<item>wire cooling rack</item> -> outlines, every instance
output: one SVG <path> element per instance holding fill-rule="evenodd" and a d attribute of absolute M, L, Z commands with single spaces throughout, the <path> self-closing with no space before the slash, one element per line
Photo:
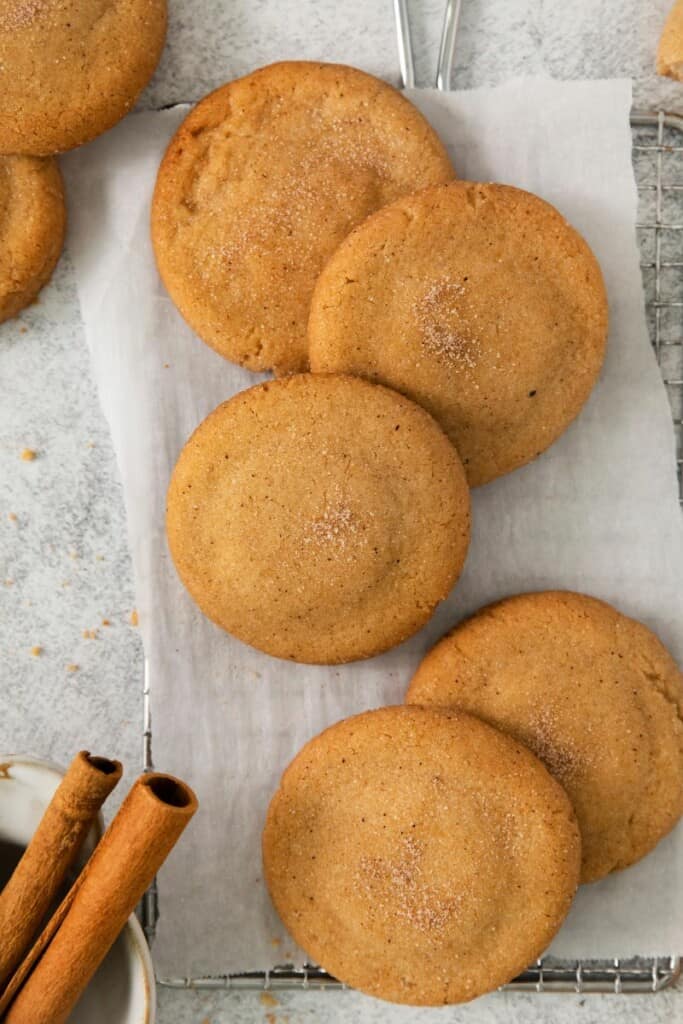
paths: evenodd
<path fill-rule="evenodd" d="M 666 112 L 637 112 L 632 112 L 633 162 L 639 197 L 639 217 L 637 227 L 648 322 L 652 342 L 671 404 L 675 435 L 680 502 L 683 507 L 683 117 Z M 539 959 L 504 988 L 508 990 L 542 993 L 656 993 L 672 985 L 681 974 L 681 956 L 601 960 L 562 960 L 555 958 Z M 157 978 L 160 985 L 177 989 L 230 990 L 339 990 L 346 987 L 312 964 L 298 970 L 287 964 L 267 970 L 211 977 Z M 446 91 L 450 86 L 461 0 L 447 0 L 436 78 L 436 87 Z M 415 86 L 415 74 L 406 0 L 393 0 L 402 84 L 407 87 Z M 143 694 L 143 770 L 152 770 L 152 737 L 149 681 L 146 664 Z M 156 882 L 148 891 L 141 906 L 142 923 L 149 941 L 153 942 L 158 914 Z"/>
<path fill-rule="evenodd" d="M 680 500 L 683 506 L 683 117 L 664 113 L 633 112 L 632 118 L 634 167 L 640 200 L 638 230 L 647 313 L 652 342 L 671 402 L 676 441 Z M 680 956 L 646 958 L 568 961 L 549 958 L 537 961 L 505 987 L 509 990 L 543 992 L 608 993 L 655 993 L 671 985 L 681 974 Z M 175 989 L 240 990 L 342 989 L 343 985 L 313 965 L 298 970 L 284 964 L 268 971 L 200 978 L 158 978 L 160 984 Z M 143 768 L 152 770 L 150 688 L 146 670 L 143 694 Z M 147 892 L 141 908 L 143 926 L 150 942 L 154 939 L 158 910 L 156 884 Z"/>
<path fill-rule="evenodd" d="M 676 443 L 676 452 L 680 502 L 683 507 L 683 116 L 661 112 L 656 113 L 634 112 L 631 119 L 633 138 L 633 161 L 640 202 L 639 207 L 638 233 L 648 321 L 652 342 L 671 404 Z"/>

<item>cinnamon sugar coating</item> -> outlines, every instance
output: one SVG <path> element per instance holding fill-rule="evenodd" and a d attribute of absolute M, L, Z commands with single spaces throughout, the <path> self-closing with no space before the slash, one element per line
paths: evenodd
<path fill-rule="evenodd" d="M 334 663 L 369 657 L 401 642 L 421 627 L 452 588 L 462 569 L 469 541 L 469 493 L 458 455 L 439 427 L 423 409 L 394 392 L 356 378 L 311 374 L 292 376 L 244 390 L 219 407 L 198 427 L 181 452 L 168 491 L 167 530 L 170 550 L 183 583 L 206 615 L 233 635 L 269 654 L 301 662 Z"/>
<path fill-rule="evenodd" d="M 368 994 L 400 1003 L 434 1005 L 468 1001 L 509 981 L 545 950 L 569 909 L 579 879 L 580 839 L 572 808 L 562 788 L 527 749 L 475 718 L 459 712 L 404 706 L 369 711 L 334 725 L 309 742 L 287 768 L 269 808 L 263 836 L 264 874 L 274 905 L 295 941 L 330 974 Z"/>

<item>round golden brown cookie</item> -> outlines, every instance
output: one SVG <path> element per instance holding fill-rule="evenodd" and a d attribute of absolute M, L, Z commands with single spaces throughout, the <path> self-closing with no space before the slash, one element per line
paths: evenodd
<path fill-rule="evenodd" d="M 311 293 L 322 266 L 348 232 L 379 207 L 417 189 L 454 178 L 444 147 L 419 111 L 390 86 L 365 73 L 346 66 L 304 62 L 285 62 L 266 67 L 210 93 L 190 114 L 170 144 L 159 173 L 153 204 L 152 233 L 159 271 L 176 306 L 197 334 L 225 357 L 252 370 L 273 370 L 278 374 L 307 370 L 306 326 Z"/>
<path fill-rule="evenodd" d="M 40 290 L 49 280 L 62 251 L 66 222 L 66 212 L 61 175 L 56 160 L 21 156 L 17 157 L 0 157 L 0 322 L 12 317 L 33 301 Z"/>
<path fill-rule="evenodd" d="M 289 932 L 311 959 L 343 982 L 370 995 L 415 1006 L 464 1002 L 506 983 L 544 951 L 566 916 L 578 883 L 581 843 L 573 811 L 565 793 L 528 750 L 470 715 L 405 706 L 367 712 L 334 725 L 307 744 L 287 768 L 269 808 L 263 836 L 264 873 L 273 902 Z"/>
<path fill-rule="evenodd" d="M 650 630 L 599 600 L 569 592 L 543 592 L 519 595 L 484 608 L 442 640 L 423 660 L 410 686 L 406 701 L 422 705 L 453 706 L 477 715 L 530 747 L 564 786 L 575 807 L 583 841 L 582 882 L 592 881 L 640 860 L 673 827 L 683 812 L 683 678 L 668 652 Z"/>
<path fill-rule="evenodd" d="M 683 0 L 675 0 L 667 18 L 659 41 L 656 66 L 658 74 L 679 80 L 683 80 Z"/>
<path fill-rule="evenodd" d="M 343 242 L 320 275 L 312 301 L 309 326 L 310 364 L 314 371 L 350 372 L 393 387 L 423 405 L 440 423 L 459 451 L 471 485 L 482 484 L 530 461 L 554 441 L 578 413 L 596 381 L 603 359 L 607 325 L 607 305 L 600 269 L 586 243 L 549 204 L 527 192 L 506 186 L 456 182 L 402 199 L 371 217 Z"/>
<path fill-rule="evenodd" d="M 168 493 L 167 530 L 171 552 L 181 579 L 206 615 L 236 637 L 273 656 L 310 663 L 335 663 L 370 657 L 401 642 L 420 628 L 447 595 L 461 572 L 469 541 L 469 492 L 457 453 L 435 422 L 419 407 L 391 391 L 351 377 L 300 375 L 250 388 L 218 407 L 198 428 L 184 447 L 174 471 Z"/>
<path fill-rule="evenodd" d="M 97 136 L 123 118 L 153 74 L 162 51 L 166 32 L 167 0 L 0 0 L 0 153 L 46 155 L 71 149 Z"/>

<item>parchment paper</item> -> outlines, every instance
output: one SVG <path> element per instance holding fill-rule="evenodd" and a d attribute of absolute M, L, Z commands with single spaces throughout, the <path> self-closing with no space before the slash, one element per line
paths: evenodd
<path fill-rule="evenodd" d="M 159 158 L 185 110 L 138 114 L 65 162 L 71 210 L 70 251 L 76 266 L 80 299 L 96 377 L 121 468 L 145 649 L 150 660 L 155 764 L 188 779 L 199 792 L 201 810 L 160 876 L 160 922 L 154 952 L 161 976 L 211 975 L 270 966 L 297 956 L 273 912 L 261 879 L 260 835 L 265 809 L 283 766 L 310 737 L 329 723 L 366 708 L 401 701 L 412 671 L 425 650 L 459 617 L 504 594 L 545 587 L 575 588 L 603 598 L 654 627 L 679 659 L 683 661 L 683 537 L 676 493 L 673 437 L 668 403 L 646 332 L 635 232 L 636 196 L 631 165 L 630 82 L 563 83 L 535 79 L 459 94 L 416 93 L 412 95 L 449 144 L 460 175 L 528 187 L 557 205 L 591 243 L 604 269 L 611 305 L 611 335 L 604 375 L 577 423 L 537 462 L 474 493 L 473 543 L 464 577 L 427 629 L 397 650 L 374 660 L 338 668 L 308 668 L 272 659 L 233 640 L 202 617 L 175 577 L 163 535 L 165 492 L 173 463 L 190 432 L 216 404 L 257 379 L 224 361 L 194 337 L 176 312 L 156 275 L 148 233 L 149 202 Z M 675 953 L 683 949 L 683 831 L 679 829 L 639 866 L 583 890 L 551 952 L 574 957 Z"/>

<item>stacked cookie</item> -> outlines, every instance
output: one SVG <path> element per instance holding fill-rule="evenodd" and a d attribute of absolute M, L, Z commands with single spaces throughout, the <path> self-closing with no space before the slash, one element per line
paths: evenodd
<path fill-rule="evenodd" d="M 166 0 L 123 0 L 111 5 L 98 0 L 69 0 L 57 3 L 52 0 L 5 0 L 0 6 L 0 250 L 0 322 L 14 316 L 33 300 L 51 276 L 62 249 L 66 216 L 63 186 L 54 155 L 79 146 L 112 127 L 127 113 L 156 68 L 166 34 Z"/>
<path fill-rule="evenodd" d="M 313 960 L 345 982 L 369 994 L 400 1003 L 436 1005 L 469 1000 L 510 980 L 544 951 L 569 910 L 579 878 L 580 840 L 574 813 L 565 792 L 526 748 L 471 715 L 440 709 L 398 705 L 365 713 L 333 726 L 307 744 L 285 772 L 269 809 L 263 836 L 264 871 L 273 902 L 292 936 Z"/>
<path fill-rule="evenodd" d="M 457 181 L 442 145 L 417 110 L 391 88 L 350 67 L 286 62 L 259 71 L 212 93 L 193 110 L 172 140 L 159 171 L 152 210 L 152 234 L 159 271 L 178 309 L 202 339 L 234 363 L 279 377 L 241 392 L 215 410 L 196 430 L 179 457 L 168 491 L 167 529 L 171 553 L 181 579 L 203 612 L 229 633 L 272 656 L 331 665 L 377 655 L 417 632 L 459 578 L 469 541 L 469 486 L 484 484 L 529 462 L 554 442 L 580 412 L 600 372 L 607 334 L 607 304 L 600 268 L 586 243 L 549 203 L 511 186 Z M 404 706 L 384 708 L 340 722 L 307 744 L 285 772 L 268 814 L 263 837 L 264 870 L 273 902 L 295 940 L 309 956 L 343 981 L 384 999 L 426 1005 L 464 1001 L 506 982 L 544 951 L 569 910 L 577 885 L 626 867 L 652 849 L 683 813 L 683 687 L 679 671 L 653 633 L 600 602 L 574 593 L 519 596 L 484 610 L 441 642 L 417 670 Z"/>
<path fill-rule="evenodd" d="M 426 656 L 410 684 L 406 700 L 418 705 L 458 708 L 495 726 L 531 749 L 566 790 L 575 809 L 582 834 L 582 881 L 590 883 L 643 858 L 676 823 L 683 812 L 683 682 L 679 669 L 656 635 L 642 624 L 623 615 L 609 605 L 588 596 L 564 591 L 522 594 L 491 605 L 457 627 Z"/>
<path fill-rule="evenodd" d="M 432 1005 L 469 1000 L 508 981 L 544 952 L 568 912 L 578 883 L 595 881 L 642 858 L 673 828 L 683 813 L 683 677 L 659 639 L 645 627 L 595 599 L 571 592 L 523 594 L 486 608 L 454 630 L 427 655 L 412 680 L 405 705 L 369 712 L 336 724 L 307 744 L 286 770 L 270 805 L 262 839 L 265 874 L 274 904 L 295 940 L 314 960 L 347 983 L 375 996 L 402 1003 Z"/>
<path fill-rule="evenodd" d="M 370 656 L 403 640 L 423 624 L 460 574 L 469 529 L 465 498 L 452 515 L 452 489 L 462 490 L 461 462 L 470 486 L 486 482 L 531 460 L 561 434 L 586 401 L 603 361 L 608 312 L 600 269 L 586 243 L 547 202 L 515 188 L 457 181 L 444 148 L 421 114 L 394 89 L 353 68 L 294 61 L 273 65 L 220 88 L 197 105 L 174 135 L 159 171 L 152 208 L 152 236 L 160 274 L 184 318 L 210 346 L 244 367 L 284 375 L 312 370 L 315 377 L 290 386 L 251 391 L 213 414 L 187 446 L 169 492 L 168 521 L 172 552 L 181 577 L 196 600 L 215 622 L 264 651 L 301 661 L 339 662 Z M 383 385 L 414 403 L 399 406 L 418 432 L 396 423 L 393 436 L 373 433 L 389 397 L 359 382 Z M 452 444 L 450 485 L 441 471 L 430 476 L 432 440 L 440 429 Z M 382 628 L 367 619 L 369 595 L 375 594 Z M 267 431 L 255 407 L 274 411 Z M 289 424 L 281 458 L 276 455 L 285 420 Z M 321 529 L 333 509 L 337 528 Z M 235 422 L 243 447 L 232 451 Z M 336 383 L 323 383 L 322 374 L 335 374 Z"/>

